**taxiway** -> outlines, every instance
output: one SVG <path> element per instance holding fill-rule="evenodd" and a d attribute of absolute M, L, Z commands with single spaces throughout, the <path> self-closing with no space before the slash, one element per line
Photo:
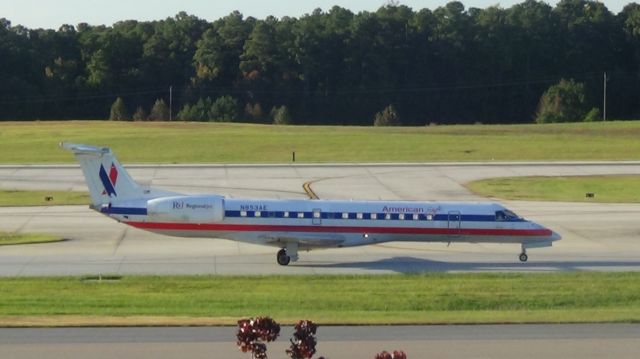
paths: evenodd
<path fill-rule="evenodd" d="M 90 210 L 87 206 L 29 207 L 0 208 L 0 231 L 45 232 L 62 236 L 67 241 L 55 243 L 0 247 L 0 276 L 20 276 L 108 274 L 250 274 L 379 273 L 437 271 L 542 271 L 575 270 L 628 271 L 640 270 L 640 204 L 561 203 L 508 201 L 503 203 L 521 215 L 555 230 L 564 237 L 551 248 L 531 249 L 528 263 L 517 262 L 518 245 L 415 243 L 390 243 L 372 246 L 301 253 L 301 260 L 285 268 L 275 264 L 275 249 L 223 240 L 170 238 L 127 227 Z M 375 199 L 487 201 L 472 194 L 464 187 L 464 183 L 476 179 L 507 176 L 546 175 L 640 174 L 640 162 L 525 163 L 322 165 L 156 165 L 126 166 L 133 177 L 141 183 L 187 193 L 220 193 L 232 197 L 307 198 L 302 186 L 307 181 L 321 198 L 344 199 Z M 0 166 L 0 188 L 19 189 L 86 190 L 79 166 L 60 166 Z"/>

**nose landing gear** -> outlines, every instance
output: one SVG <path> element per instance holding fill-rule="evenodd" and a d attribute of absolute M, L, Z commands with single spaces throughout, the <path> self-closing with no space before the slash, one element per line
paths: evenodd
<path fill-rule="evenodd" d="M 519 260 L 524 263 L 525 262 L 528 260 L 528 255 L 524 252 L 519 255 Z"/>
<path fill-rule="evenodd" d="M 522 251 L 520 255 L 519 256 L 519 260 L 524 263 L 525 262 L 528 260 L 528 255 L 526 253 L 526 248 L 527 248 L 523 242 L 522 247 L 521 245 Z"/>

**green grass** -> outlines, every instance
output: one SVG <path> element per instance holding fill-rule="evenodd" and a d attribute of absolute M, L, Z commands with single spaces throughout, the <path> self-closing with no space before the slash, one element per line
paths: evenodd
<path fill-rule="evenodd" d="M 370 127 L 280 126 L 213 123 L 148 123 L 89 121 L 71 121 L 67 122 L 0 122 L 0 163 L 69 163 L 74 161 L 70 154 L 57 148 L 58 142 L 63 140 L 112 147 L 124 163 L 285 163 L 291 161 L 291 152 L 295 150 L 297 162 L 397 162 L 507 160 L 631 160 L 640 159 L 640 122 L 621 122 L 533 125 L 480 125 L 378 128 Z"/>
<path fill-rule="evenodd" d="M 0 190 L 0 206 L 35 206 L 58 205 L 85 204 L 91 203 L 90 202 L 89 194 L 85 192 L 61 191 L 33 191 L 11 190 Z"/>
<path fill-rule="evenodd" d="M 512 177 L 488 179 L 471 182 L 465 185 L 475 193 L 488 197 L 513 200 L 532 200 L 578 202 L 623 203 L 640 203 L 640 176 L 627 175 L 629 176 L 580 176 L 558 177 Z M 585 193 L 594 193 L 594 198 L 588 198 Z"/>
<path fill-rule="evenodd" d="M 226 276 L 124 277 L 119 281 L 84 281 L 79 278 L 6 278 L 0 280 L 0 324 L 20 317 L 85 316 L 93 319 L 134 316 L 150 317 L 211 318 L 216 322 L 231 324 L 242 317 L 268 315 L 286 324 L 301 319 L 309 319 L 325 324 L 470 323 L 569 322 L 640 322 L 640 273 L 602 273 L 568 272 L 540 274 L 445 274 L 350 276 Z"/>
<path fill-rule="evenodd" d="M 34 233 L 14 233 L 0 232 L 0 246 L 6 245 L 30 244 L 56 242 L 64 240 L 58 237 L 46 234 Z"/>

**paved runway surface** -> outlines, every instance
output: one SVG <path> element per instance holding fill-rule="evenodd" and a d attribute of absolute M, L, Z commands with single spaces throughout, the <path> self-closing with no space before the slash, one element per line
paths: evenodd
<path fill-rule="evenodd" d="M 587 358 L 637 358 L 640 351 L 640 325 L 624 324 L 592 324 L 586 325 L 493 325 L 354 327 L 320 327 L 317 334 L 318 342 L 318 354 L 331 358 L 369 359 L 382 350 L 404 350 L 410 359 L 425 358 L 544 358 L 548 359 Z M 101 328 L 13 329 L 0 329 L 0 355 L 4 358 L 22 359 L 131 358 L 249 358 L 249 354 L 241 353 L 235 346 L 235 327 L 207 327 L 201 328 Z M 283 326 L 279 340 L 268 345 L 268 354 L 274 358 L 282 358 L 293 328 Z"/>
<path fill-rule="evenodd" d="M 60 243 L 0 247 L 0 276 L 68 275 L 118 273 L 162 274 L 381 273 L 435 271 L 544 271 L 581 269 L 615 271 L 640 269 L 640 204 L 624 204 L 504 202 L 509 208 L 562 234 L 564 238 L 551 248 L 529 250 L 529 263 L 518 263 L 519 245 L 474 244 L 392 243 L 372 246 L 301 253 L 301 260 L 285 268 L 275 264 L 275 248 L 244 244 L 224 240 L 171 238 L 145 232 L 125 226 L 91 211 L 85 206 L 0 208 L 0 231 L 49 232 L 69 239 Z M 141 183 L 187 193 L 221 193 L 233 197 L 306 198 L 301 184 L 311 180 L 313 189 L 323 199 L 380 199 L 485 201 L 466 191 L 463 184 L 474 179 L 505 176 L 544 175 L 640 174 L 640 163 L 624 163 L 496 164 L 372 165 L 265 165 L 128 166 L 132 176 Z M 0 188 L 31 189 L 87 190 L 78 166 L 0 166 Z"/>

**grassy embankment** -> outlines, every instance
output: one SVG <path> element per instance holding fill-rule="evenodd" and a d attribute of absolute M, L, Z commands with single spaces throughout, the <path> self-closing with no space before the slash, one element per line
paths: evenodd
<path fill-rule="evenodd" d="M 317 126 L 279 126 L 213 123 L 133 123 L 94 121 L 73 121 L 69 122 L 0 122 L 0 163 L 73 163 L 72 155 L 57 148 L 58 142 L 65 140 L 113 147 L 123 163 L 287 163 L 291 161 L 291 152 L 296 151 L 297 162 L 414 162 L 437 161 L 611 160 L 627 160 L 640 159 L 640 122 L 618 122 L 538 125 L 478 125 L 388 128 Z"/>
<path fill-rule="evenodd" d="M 473 192 L 483 196 L 511 200 L 532 200 L 578 202 L 619 203 L 640 203 L 640 176 L 571 176 L 569 177 L 513 177 L 488 179 L 471 182 L 466 185 Z M 586 193 L 593 193 L 595 197 L 587 197 Z"/>
<path fill-rule="evenodd" d="M 219 276 L 127 277 L 114 281 L 84 281 L 78 278 L 8 278 L 0 281 L 0 326 L 37 325 L 127 325 L 143 323 L 149 325 L 235 324 L 236 319 L 249 316 L 269 315 L 283 323 L 291 323 L 299 319 L 310 319 L 323 324 L 471 323 L 572 322 L 640 322 L 640 273 L 594 273 L 572 272 L 539 274 L 443 274 L 351 276 L 269 276 L 233 277 Z"/>

